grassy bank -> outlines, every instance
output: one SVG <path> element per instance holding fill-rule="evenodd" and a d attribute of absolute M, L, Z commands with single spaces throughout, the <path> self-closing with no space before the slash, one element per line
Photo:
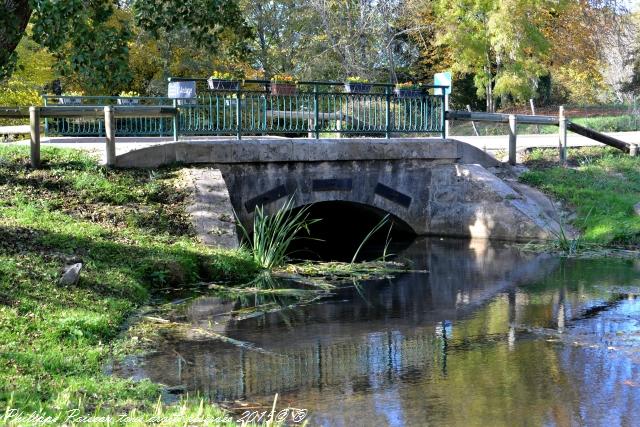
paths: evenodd
<path fill-rule="evenodd" d="M 103 374 L 104 362 L 121 351 L 122 342 L 117 338 L 127 317 L 160 289 L 200 280 L 243 281 L 250 279 L 257 270 L 254 263 L 242 252 L 209 249 L 197 243 L 184 213 L 185 193 L 174 186 L 177 169 L 154 171 L 108 171 L 98 166 L 95 160 L 80 152 L 43 149 L 43 169 L 33 171 L 28 166 L 28 150 L 20 147 L 0 146 L 0 409 L 13 408 L 29 415 L 32 411 L 60 417 L 66 410 L 77 409 L 87 414 L 116 415 L 136 411 L 134 415 L 177 414 L 181 411 L 208 416 L 220 415 L 220 411 L 207 405 L 199 409 L 196 401 L 166 409 L 155 404 L 160 389 L 149 382 L 134 383 Z M 64 286 L 58 283 L 63 264 L 79 261 L 85 264 L 78 285 Z"/>
<path fill-rule="evenodd" d="M 576 214 L 571 223 L 581 231 L 585 242 L 604 246 L 617 247 L 640 248 L 640 217 L 634 211 L 634 205 L 640 202 L 640 157 L 633 158 L 616 150 L 607 148 L 591 147 L 592 148 L 569 149 L 568 156 L 569 168 L 558 167 L 558 149 L 541 149 L 533 151 L 524 162 L 531 170 L 520 177 L 523 182 L 536 187 L 566 203 Z"/>

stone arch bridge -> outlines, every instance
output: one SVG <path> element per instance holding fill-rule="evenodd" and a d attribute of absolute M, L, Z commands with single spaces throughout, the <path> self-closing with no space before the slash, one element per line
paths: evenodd
<path fill-rule="evenodd" d="M 380 213 L 390 213 L 398 225 L 417 235 L 432 235 L 487 238 L 520 241 L 551 238 L 558 224 L 552 217 L 552 207 L 546 198 L 536 191 L 498 176 L 506 171 L 502 164 L 471 145 L 451 139 L 427 138 L 379 138 L 319 139 L 266 138 L 249 140 L 216 139 L 205 141 L 187 141 L 151 146 L 116 156 L 116 167 L 154 167 L 177 163 L 207 166 L 192 171 L 197 194 L 193 212 L 201 235 L 228 235 L 231 241 L 236 239 L 230 216 L 232 206 L 241 221 L 250 226 L 256 206 L 262 205 L 268 213 L 282 206 L 288 197 L 293 197 L 295 207 L 324 202 L 343 202 Z"/>

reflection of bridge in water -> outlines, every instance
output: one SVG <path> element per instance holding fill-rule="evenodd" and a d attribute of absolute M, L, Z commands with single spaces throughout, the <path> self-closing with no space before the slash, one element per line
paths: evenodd
<path fill-rule="evenodd" d="M 457 346 L 478 346 L 509 340 L 509 328 L 490 334 L 469 335 L 453 326 L 452 321 L 471 317 L 487 300 L 521 282 L 532 280 L 555 268 L 556 263 L 539 257 L 521 255 L 515 250 L 485 241 L 439 241 L 419 240 L 403 254 L 414 262 L 416 269 L 428 269 L 430 273 L 406 273 L 389 282 L 381 281 L 363 284 L 360 297 L 353 289 L 343 291 L 326 302 L 238 322 L 228 319 L 222 333 L 235 339 L 248 342 L 274 353 L 270 355 L 215 341 L 181 341 L 167 351 L 147 358 L 143 375 L 171 386 L 184 385 L 188 391 L 198 390 L 218 400 L 267 398 L 275 393 L 294 393 L 335 387 L 345 392 L 382 388 L 391 383 L 447 374 L 447 353 Z M 217 298 L 203 298 L 194 303 L 188 311 L 190 322 L 205 328 L 212 320 L 223 321 L 215 313 L 227 312 L 230 307 L 221 307 Z M 505 301 L 509 322 L 513 323 L 517 315 L 515 293 L 508 291 Z"/>

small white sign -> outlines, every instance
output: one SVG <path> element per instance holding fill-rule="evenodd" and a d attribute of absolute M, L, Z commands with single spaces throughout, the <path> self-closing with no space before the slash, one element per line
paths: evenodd
<path fill-rule="evenodd" d="M 178 81 L 176 82 L 169 82 L 168 87 L 168 97 L 174 99 L 181 99 L 196 98 L 196 81 Z"/>
<path fill-rule="evenodd" d="M 434 76 L 434 86 L 449 86 L 445 89 L 445 95 L 451 94 L 452 88 L 452 74 L 449 70 L 448 72 L 436 73 Z M 434 88 L 434 95 L 442 95 L 442 88 Z"/>

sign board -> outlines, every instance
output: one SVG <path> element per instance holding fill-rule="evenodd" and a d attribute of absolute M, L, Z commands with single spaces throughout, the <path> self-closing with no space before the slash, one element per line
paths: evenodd
<path fill-rule="evenodd" d="M 445 95 L 450 95 L 452 88 L 452 74 L 449 70 L 448 72 L 436 73 L 434 76 L 434 85 L 439 86 L 449 86 L 445 89 Z M 434 88 L 434 95 L 442 95 L 442 88 Z"/>
<path fill-rule="evenodd" d="M 169 82 L 168 87 L 168 97 L 174 99 L 179 99 L 196 98 L 196 81 L 177 81 L 175 82 Z"/>

